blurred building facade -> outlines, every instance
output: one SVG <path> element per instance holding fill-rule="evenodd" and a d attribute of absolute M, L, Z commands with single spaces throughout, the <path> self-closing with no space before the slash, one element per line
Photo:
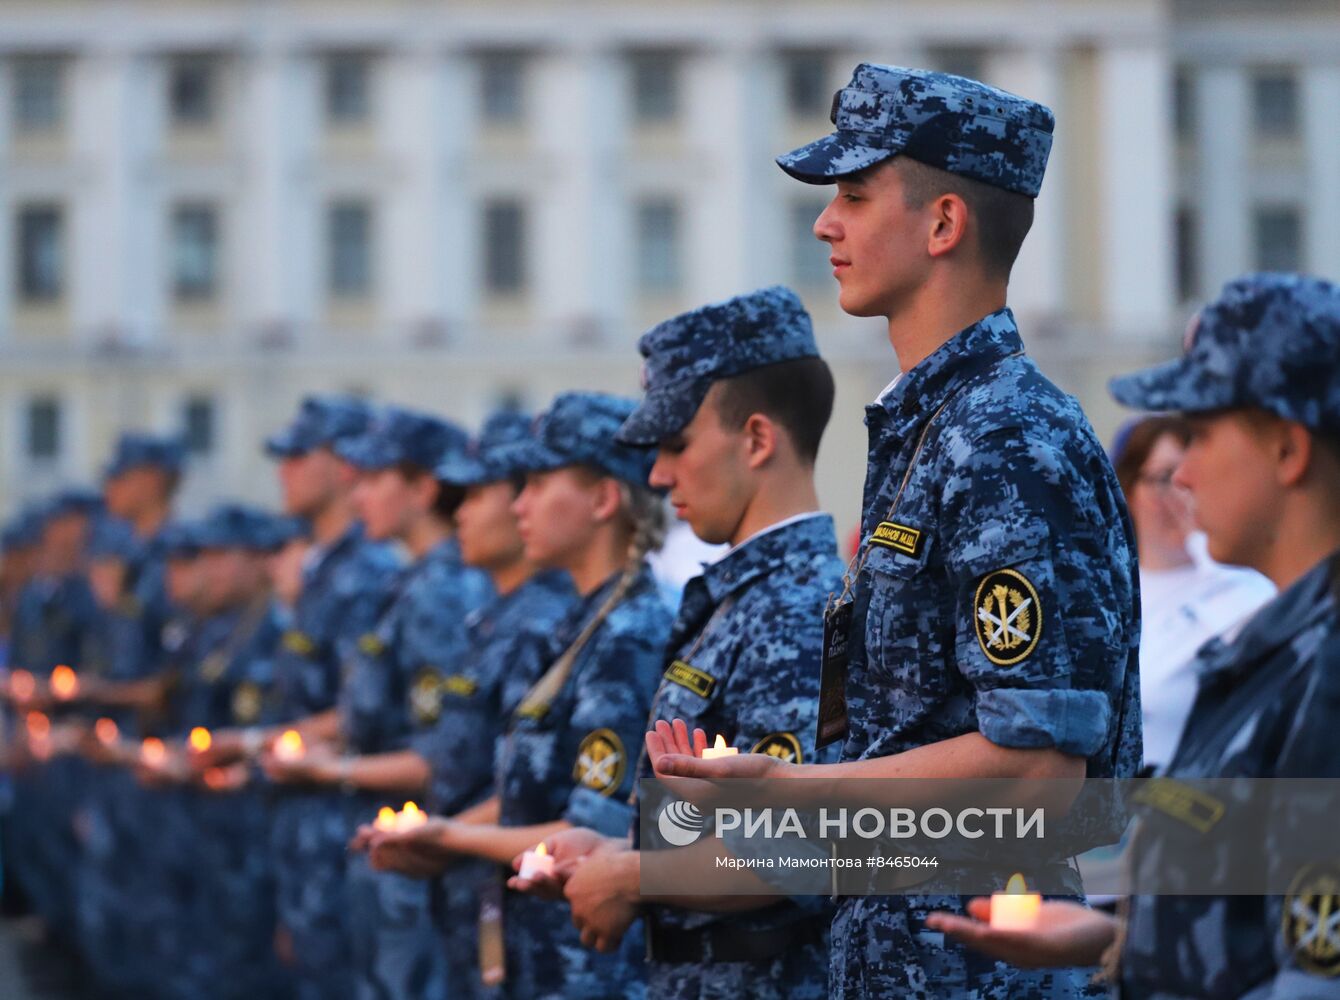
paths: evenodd
<path fill-rule="evenodd" d="M 498 404 L 539 405 L 563 387 L 637 391 L 636 336 L 658 320 L 694 305 L 779 281 L 797 288 L 810 307 L 839 383 L 838 408 L 821 457 L 822 498 L 846 528 L 855 522 L 864 463 L 862 408 L 896 371 L 881 323 L 845 318 L 812 222 L 831 191 L 788 180 L 771 157 L 827 130 L 830 99 L 859 59 L 932 66 L 969 74 L 1051 104 L 1061 124 L 1033 230 L 1015 272 L 1011 295 L 1033 353 L 1106 432 L 1117 418 L 1102 389 L 1107 375 L 1174 351 L 1189 304 L 1235 273 L 1262 265 L 1340 274 L 1340 8 L 1335 3 L 1222 0 L 865 0 L 652 3 L 638 0 L 428 3 L 405 0 L 7 0 L 0 20 L 0 507 L 68 481 L 92 478 L 120 427 L 184 430 L 196 459 L 185 498 L 191 507 L 223 492 L 273 500 L 275 480 L 258 444 L 307 391 L 342 390 L 439 410 L 472 425 Z"/>

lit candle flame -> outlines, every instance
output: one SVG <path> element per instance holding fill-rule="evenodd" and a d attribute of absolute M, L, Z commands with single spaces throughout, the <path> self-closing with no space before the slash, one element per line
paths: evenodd
<path fill-rule="evenodd" d="M 208 729 L 201 727 L 194 727 L 189 734 L 189 743 L 190 747 L 194 752 L 201 753 L 208 751 L 212 744 L 212 736 Z"/>
<path fill-rule="evenodd" d="M 714 750 L 723 751 L 727 749 L 727 745 L 722 734 L 717 734 L 713 747 Z"/>
<path fill-rule="evenodd" d="M 280 761 L 294 761 L 301 758 L 304 754 L 304 745 L 302 737 L 298 731 L 290 729 L 283 733 L 276 744 L 275 755 Z"/>
<path fill-rule="evenodd" d="M 119 735 L 119 729 L 115 721 L 110 718 L 103 717 L 97 720 L 94 727 L 96 737 L 102 745 L 110 746 L 117 742 Z"/>
<path fill-rule="evenodd" d="M 427 816 L 413 801 L 407 801 L 399 817 L 399 827 L 404 828 L 412 828 L 422 825 L 427 822 Z"/>
<path fill-rule="evenodd" d="M 388 806 L 382 806 L 379 811 L 376 819 L 374 822 L 374 828 L 385 831 L 394 829 L 397 821 L 397 815 L 394 809 Z"/>
<path fill-rule="evenodd" d="M 536 847 L 534 853 L 540 856 L 546 856 L 548 852 L 545 844 L 542 840 Z"/>
<path fill-rule="evenodd" d="M 10 689 L 13 696 L 20 701 L 26 701 L 32 698 L 35 693 L 36 683 L 33 674 L 29 671 L 20 669 L 13 672 L 10 678 Z"/>
<path fill-rule="evenodd" d="M 50 733 L 50 719 L 42 712 L 29 712 L 26 717 L 26 727 L 30 738 L 39 740 L 47 738 Z"/>
<path fill-rule="evenodd" d="M 1007 883 L 1005 890 L 1006 894 L 1023 894 L 1027 892 L 1026 882 L 1021 873 L 1015 873 L 1010 878 Z"/>
<path fill-rule="evenodd" d="M 148 737 L 143 740 L 141 748 L 141 756 L 144 762 L 151 765 L 161 764 L 166 756 L 166 749 L 162 740 L 154 737 Z"/>
<path fill-rule="evenodd" d="M 50 680 L 51 691 L 57 699 L 64 700 L 72 699 L 77 695 L 79 688 L 79 683 L 77 675 L 73 669 L 66 665 L 58 665 L 53 669 Z"/>

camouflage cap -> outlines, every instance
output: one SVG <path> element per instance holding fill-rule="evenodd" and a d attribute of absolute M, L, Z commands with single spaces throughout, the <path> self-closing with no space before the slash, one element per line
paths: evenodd
<path fill-rule="evenodd" d="M 44 517 L 40 506 L 31 506 L 20 512 L 6 525 L 0 538 L 0 548 L 7 552 L 17 549 L 24 549 L 37 545 L 40 541 Z"/>
<path fill-rule="evenodd" d="M 919 162 L 1031 197 L 1038 196 L 1051 147 L 1055 120 L 1050 108 L 965 77 L 927 70 L 863 63 L 857 65 L 850 84 L 835 94 L 830 117 L 837 131 L 777 158 L 777 163 L 790 175 L 809 184 L 829 183 L 897 155 L 904 155 Z"/>
<path fill-rule="evenodd" d="M 198 556 L 201 550 L 199 539 L 201 526 L 201 522 L 176 521 L 164 527 L 158 539 L 166 559 L 192 559 Z"/>
<path fill-rule="evenodd" d="M 273 551 L 285 542 L 285 518 L 280 518 L 262 509 L 241 503 L 224 503 L 218 505 L 200 522 L 192 526 L 191 534 L 194 545 L 201 549 L 219 549 L 236 548 L 257 551 Z"/>
<path fill-rule="evenodd" d="M 303 400 L 298 413 L 289 426 L 269 437 L 265 443 L 266 452 L 272 457 L 279 458 L 297 457 L 321 447 L 331 446 L 338 440 L 359 435 L 365 431 L 371 419 L 371 410 L 365 402 L 354 397 L 338 396 L 309 396 Z"/>
<path fill-rule="evenodd" d="M 407 463 L 432 471 L 451 453 L 463 453 L 468 443 L 468 435 L 453 423 L 435 416 L 388 405 L 379 412 L 362 435 L 340 439 L 334 446 L 335 453 L 346 461 L 364 470 L 381 469 Z"/>
<path fill-rule="evenodd" d="M 436 473 L 439 480 L 456 486 L 470 486 L 503 480 L 522 470 L 509 457 L 509 446 L 529 440 L 532 423 L 531 416 L 515 411 L 502 411 L 492 415 L 485 423 L 478 438 L 471 440 L 464 451 L 453 452 L 438 466 Z"/>
<path fill-rule="evenodd" d="M 1228 282 L 1218 298 L 1203 308 L 1189 325 L 1183 357 L 1143 371 L 1113 379 L 1109 385 L 1113 397 L 1123 405 L 1146 410 L 1173 410 L 1191 413 L 1255 406 L 1316 430 L 1340 434 L 1340 287 L 1324 280 L 1295 274 L 1252 274 Z"/>
<path fill-rule="evenodd" d="M 556 397 L 549 409 L 537 418 L 529 439 L 504 446 L 499 457 L 520 471 L 548 471 L 572 465 L 587 465 L 636 486 L 646 487 L 654 457 L 651 451 L 618 443 L 615 434 L 637 405 L 630 399 L 595 392 L 566 392 Z"/>
<path fill-rule="evenodd" d="M 647 395 L 618 431 L 618 441 L 647 448 L 682 429 L 693 419 L 712 382 L 776 363 L 819 356 L 809 314 L 796 294 L 784 286 L 773 286 L 679 315 L 656 326 L 640 338 L 639 349 L 644 358 L 643 381 Z"/>
<path fill-rule="evenodd" d="M 92 560 L 108 560 L 129 561 L 135 558 L 142 550 L 142 545 L 136 537 L 131 526 L 128 522 L 112 516 L 103 516 L 96 519 L 91 527 L 86 548 L 88 557 Z"/>
<path fill-rule="evenodd" d="M 104 480 L 117 477 L 132 469 L 142 467 L 157 467 L 172 473 L 179 473 L 185 463 L 186 453 L 184 442 L 179 438 L 171 436 L 162 436 L 139 432 L 128 432 L 121 435 L 117 442 L 112 458 L 104 470 Z"/>
<path fill-rule="evenodd" d="M 60 491 L 48 500 L 43 511 L 45 521 L 67 516 L 94 517 L 103 512 L 103 499 L 99 492 L 81 488 L 71 488 Z"/>

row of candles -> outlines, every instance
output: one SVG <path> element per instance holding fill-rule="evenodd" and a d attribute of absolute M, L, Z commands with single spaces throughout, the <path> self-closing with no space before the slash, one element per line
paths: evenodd
<path fill-rule="evenodd" d="M 1026 931 L 1036 927 L 1042 901 L 1039 894 L 1027 892 L 1024 877 L 1017 873 L 1008 881 L 1005 891 L 991 895 L 990 924 L 995 930 Z M 377 830 L 398 832 L 411 830 L 425 824 L 428 816 L 412 801 L 407 801 L 399 812 L 388 806 L 381 808 L 374 822 Z M 522 880 L 554 876 L 555 860 L 542 842 L 523 853 L 519 875 Z M 79 689 L 78 675 L 69 666 L 57 666 L 51 673 L 50 690 L 55 699 L 67 701 L 77 696 Z M 305 752 L 302 736 L 297 730 L 289 729 L 275 741 L 273 752 L 278 761 L 289 762 L 301 759 Z M 9 687 L 11 695 L 20 702 L 30 700 L 36 692 L 36 680 L 30 672 L 19 670 L 10 674 Z M 167 758 L 167 747 L 160 738 L 148 737 L 141 743 L 140 758 L 149 767 L 161 766 Z M 30 712 L 25 720 L 30 739 L 40 744 L 50 736 L 50 719 L 42 713 Z M 119 729 L 111 718 L 99 718 L 94 727 L 95 737 L 105 746 L 111 747 L 119 741 Z M 737 755 L 740 749 L 727 745 L 722 735 L 718 734 L 713 745 L 700 751 L 703 760 Z M 192 752 L 205 753 L 212 744 L 212 736 L 207 728 L 195 727 L 186 740 Z"/>

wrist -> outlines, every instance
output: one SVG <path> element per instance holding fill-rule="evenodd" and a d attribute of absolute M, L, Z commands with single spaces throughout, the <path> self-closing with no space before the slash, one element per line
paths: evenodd
<path fill-rule="evenodd" d="M 616 855 L 616 861 L 619 867 L 619 885 L 620 895 L 624 902 L 634 905 L 639 905 L 642 901 L 640 886 L 640 851 L 631 849 L 623 851 Z"/>

